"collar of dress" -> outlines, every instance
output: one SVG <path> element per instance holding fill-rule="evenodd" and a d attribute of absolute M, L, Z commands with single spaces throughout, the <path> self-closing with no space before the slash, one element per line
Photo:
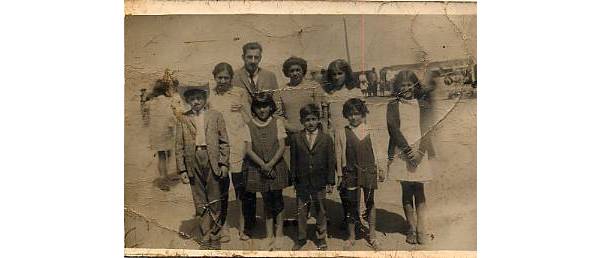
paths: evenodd
<path fill-rule="evenodd" d="M 268 118 L 267 121 L 263 122 L 257 119 L 258 118 L 253 118 L 252 120 L 254 124 L 260 127 L 264 127 L 270 124 L 270 123 L 273 118 L 272 116 Z"/>

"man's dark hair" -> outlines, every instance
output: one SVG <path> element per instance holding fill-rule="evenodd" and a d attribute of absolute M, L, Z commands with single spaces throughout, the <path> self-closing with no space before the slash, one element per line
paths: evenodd
<path fill-rule="evenodd" d="M 313 102 L 302 107 L 299 112 L 300 114 L 300 120 L 301 122 L 305 120 L 305 118 L 309 115 L 313 115 L 317 117 L 318 118 L 320 118 L 320 112 L 319 107 L 315 104 Z"/>
<path fill-rule="evenodd" d="M 255 49 L 259 49 L 262 54 L 263 51 L 262 46 L 257 42 L 251 42 L 247 43 L 242 47 L 243 51 L 243 55 L 245 55 L 247 51 L 248 50 Z"/>
<path fill-rule="evenodd" d="M 276 105 L 271 92 L 264 91 L 266 92 L 260 92 L 253 97 L 251 105 L 251 109 L 252 113 L 256 115 L 256 110 L 263 107 L 267 106 L 271 106 L 271 111 L 270 116 L 271 116 L 275 113 L 276 109 Z"/>
<path fill-rule="evenodd" d="M 188 102 L 188 99 L 192 97 L 193 96 L 200 95 L 203 99 L 207 99 L 207 91 L 202 89 L 191 89 L 186 91 L 185 91 L 183 95 L 186 102 Z"/>
<path fill-rule="evenodd" d="M 299 57 L 294 57 L 294 56 L 289 58 L 283 63 L 283 67 L 282 70 L 285 76 L 289 78 L 290 77 L 289 73 L 289 69 L 290 69 L 292 65 L 299 65 L 302 69 L 303 75 L 305 76 L 307 72 L 307 61 Z"/>
<path fill-rule="evenodd" d="M 344 118 L 347 118 L 351 116 L 354 111 L 358 111 L 364 118 L 369 112 L 365 102 L 363 100 L 356 98 L 351 98 L 346 101 L 343 106 L 343 114 Z"/>

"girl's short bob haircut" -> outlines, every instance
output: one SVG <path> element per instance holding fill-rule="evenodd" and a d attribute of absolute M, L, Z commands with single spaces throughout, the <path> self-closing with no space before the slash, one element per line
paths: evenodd
<path fill-rule="evenodd" d="M 289 69 L 290 69 L 292 65 L 299 65 L 301 68 L 304 76 L 306 75 L 307 71 L 307 61 L 299 57 L 291 56 L 293 57 L 288 58 L 283 64 L 282 72 L 283 72 L 285 76 L 289 78 L 290 77 L 289 73 Z"/>
<path fill-rule="evenodd" d="M 409 70 L 402 70 L 395 76 L 392 85 L 392 95 L 396 95 L 400 93 L 401 89 L 402 83 L 406 81 L 411 82 L 414 86 L 415 93 L 418 93 L 421 88 L 421 85 L 419 80 L 417 76 L 413 71 Z"/>
<path fill-rule="evenodd" d="M 365 101 L 362 100 L 357 98 L 351 98 L 346 101 L 343 106 L 343 114 L 344 118 L 348 118 L 353 114 L 351 113 L 357 112 L 361 114 L 361 116 L 365 117 L 369 112 L 369 111 L 366 105 Z"/>
<path fill-rule="evenodd" d="M 231 78 L 233 78 L 234 74 L 232 66 L 230 64 L 223 62 L 222 63 L 218 63 L 214 68 L 212 72 L 214 78 L 215 77 L 221 72 L 224 71 L 227 71 Z"/>
<path fill-rule="evenodd" d="M 271 92 L 265 91 L 264 92 L 260 92 L 253 97 L 251 105 L 251 110 L 254 115 L 256 115 L 256 110 L 263 107 L 271 107 L 271 109 L 270 116 L 271 116 L 275 113 L 276 109 L 276 105 Z"/>

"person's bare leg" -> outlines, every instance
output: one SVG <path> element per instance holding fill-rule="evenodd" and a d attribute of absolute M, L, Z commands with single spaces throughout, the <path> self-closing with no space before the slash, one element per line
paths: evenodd
<path fill-rule="evenodd" d="M 276 226 L 275 234 L 277 242 L 275 243 L 277 244 L 276 248 L 281 248 L 281 243 L 284 235 L 283 234 L 283 212 L 280 212 L 276 215 L 275 220 L 275 228 Z"/>
<path fill-rule="evenodd" d="M 426 213 L 426 200 L 424 190 L 424 186 L 422 183 L 418 183 L 415 193 L 415 198 L 417 222 L 416 226 L 417 238 L 419 244 L 424 244 L 428 243 L 429 235 L 427 231 L 427 227 L 426 222 L 427 224 Z"/>
<path fill-rule="evenodd" d="M 158 151 L 158 160 L 159 180 L 159 188 L 164 191 L 169 191 L 168 178 L 167 159 L 167 155 L 166 151 Z"/>
<path fill-rule="evenodd" d="M 406 242 L 410 244 L 417 244 L 416 233 L 417 219 L 414 206 L 413 200 L 414 192 L 412 187 L 409 182 L 402 182 L 402 200 L 404 213 L 407 221 L 409 225 L 409 229 L 406 236 Z"/>
<path fill-rule="evenodd" d="M 274 247 L 274 234 L 273 229 L 274 225 L 273 216 L 273 211 L 271 206 L 272 200 L 271 202 L 272 197 L 270 193 L 263 193 L 262 195 L 264 203 L 264 211 L 266 230 L 267 249 L 268 251 L 272 251 Z"/>
<path fill-rule="evenodd" d="M 274 242 L 273 226 L 274 226 L 273 220 L 272 216 L 268 215 L 266 215 L 267 217 L 265 220 L 266 227 L 266 231 L 267 247 L 269 251 L 272 251 Z"/>
<path fill-rule="evenodd" d="M 347 248 L 349 248 L 354 245 L 356 237 L 355 234 L 355 223 L 351 222 L 350 222 L 347 225 L 348 235 L 348 239 L 346 240 L 346 244 Z M 352 220 L 353 219 L 349 218 L 350 221 Z"/>

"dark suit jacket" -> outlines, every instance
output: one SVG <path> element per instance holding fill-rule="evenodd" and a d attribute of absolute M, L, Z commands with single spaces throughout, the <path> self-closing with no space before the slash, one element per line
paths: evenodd
<path fill-rule="evenodd" d="M 396 98 L 388 102 L 386 116 L 388 132 L 390 137 L 388 144 L 388 156 L 391 160 L 395 155 L 397 150 L 408 151 L 407 147 L 409 146 L 404 136 L 400 130 L 400 126 L 401 120 L 398 108 L 399 102 Z M 421 124 L 420 125 L 422 137 L 420 146 L 420 151 L 427 153 L 431 156 L 434 155 L 434 149 L 428 131 L 430 125 L 425 123 L 423 107 L 428 104 L 424 100 L 418 99 L 421 108 L 420 117 Z"/>
<path fill-rule="evenodd" d="M 222 114 L 216 111 L 210 110 L 205 110 L 205 129 L 207 149 L 210 166 L 215 173 L 220 170 L 221 165 L 229 167 L 229 158 L 230 152 L 228 136 Z M 178 121 L 176 129 L 176 146 L 175 153 L 177 164 L 179 171 L 188 171 L 188 176 L 193 177 L 192 169 L 197 167 L 195 155 L 196 155 L 196 124 L 193 118 L 193 113 L 191 110 L 178 117 Z"/>
<path fill-rule="evenodd" d="M 258 73 L 258 78 L 255 83 L 257 87 L 255 88 L 252 87 L 249 77 L 244 67 L 243 67 L 235 71 L 232 83 L 233 87 L 239 87 L 248 93 L 248 103 L 246 111 L 250 114 L 252 114 L 251 109 L 252 98 L 256 95 L 255 94 L 261 91 L 272 90 L 279 90 L 279 86 L 275 75 L 273 72 L 266 70 L 262 68 L 259 68 Z M 280 103 L 276 102 L 277 109 L 275 114 L 282 117 L 282 111 Z M 273 92 L 274 101 L 280 99 L 278 91 Z"/>
<path fill-rule="evenodd" d="M 304 188 L 319 189 L 323 187 L 327 184 L 335 185 L 335 171 L 336 167 L 334 142 L 331 137 L 320 129 L 312 149 L 309 148 L 309 143 L 306 137 L 306 133 L 304 130 L 297 133 L 292 134 L 290 138 L 290 154 L 291 176 L 295 183 L 297 188 Z"/>

